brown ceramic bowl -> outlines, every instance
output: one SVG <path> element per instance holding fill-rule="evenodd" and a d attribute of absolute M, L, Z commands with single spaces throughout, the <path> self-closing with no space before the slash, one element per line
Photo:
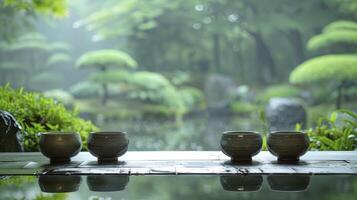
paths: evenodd
<path fill-rule="evenodd" d="M 267 179 L 272 190 L 279 191 L 303 191 L 307 189 L 310 181 L 310 176 L 308 175 L 269 175 Z"/>
<path fill-rule="evenodd" d="M 119 191 L 124 190 L 129 181 L 129 176 L 127 175 L 92 175 L 87 177 L 87 184 L 90 190 L 93 191 L 104 192 L 108 192 Z"/>
<path fill-rule="evenodd" d="M 243 132 L 239 131 L 230 131 L 228 132 L 224 132 L 221 138 L 220 144 L 222 149 L 223 153 L 230 157 L 233 162 L 251 162 L 253 156 L 254 156 L 259 153 L 262 147 L 262 139 L 261 135 L 256 132 L 244 131 Z"/>
<path fill-rule="evenodd" d="M 81 178 L 80 176 L 70 175 L 41 175 L 38 180 L 40 188 L 42 192 L 53 193 L 61 193 L 74 192 L 78 190 L 81 182 Z"/>
<path fill-rule="evenodd" d="M 94 133 L 90 133 L 88 140 L 88 149 L 90 153 L 94 156 L 98 158 L 98 162 L 116 162 L 120 156 L 121 156 L 126 153 L 128 148 L 129 140 L 124 132 L 92 132 Z"/>
<path fill-rule="evenodd" d="M 261 175 L 230 175 L 226 176 L 221 176 L 220 179 L 221 184 L 224 190 L 229 191 L 259 191 L 262 185 L 263 179 Z"/>
<path fill-rule="evenodd" d="M 41 153 L 45 156 L 49 158 L 50 158 L 51 163 L 55 163 L 70 162 L 70 158 L 78 154 L 81 150 L 82 145 L 80 136 L 78 133 L 72 132 L 48 132 L 46 133 L 41 133 L 40 136 L 40 140 L 39 145 Z"/>
<path fill-rule="evenodd" d="M 267 142 L 267 146 L 269 151 L 274 155 L 278 157 L 278 161 L 298 161 L 300 156 L 304 155 L 307 151 L 309 146 L 309 139 L 306 133 L 300 132 L 296 132 L 281 131 L 277 132 L 273 132 L 268 135 Z"/>

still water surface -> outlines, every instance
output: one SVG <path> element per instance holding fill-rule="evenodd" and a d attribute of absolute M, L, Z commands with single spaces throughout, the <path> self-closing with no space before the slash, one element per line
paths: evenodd
<path fill-rule="evenodd" d="M 357 195 L 357 176 L 326 175 L 304 176 L 293 175 L 283 176 L 229 176 L 227 177 L 213 176 L 116 176 L 100 175 L 102 176 L 67 176 L 63 177 L 59 176 L 31 177 L 20 176 L 14 177 L 3 177 L 0 181 L 0 199 L 4 200 L 13 199 L 34 199 L 38 200 L 42 199 L 55 200 L 69 199 L 88 200 L 144 199 L 163 200 L 202 199 L 206 200 L 215 199 L 255 199 L 298 200 L 302 199 L 307 200 L 311 199 L 322 200 L 355 200 Z"/>

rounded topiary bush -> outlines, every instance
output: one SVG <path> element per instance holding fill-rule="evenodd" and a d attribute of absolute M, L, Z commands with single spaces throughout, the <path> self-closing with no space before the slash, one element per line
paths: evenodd
<path fill-rule="evenodd" d="M 25 151 L 38 151 L 38 139 L 37 133 L 51 131 L 75 131 L 80 133 L 85 149 L 88 132 L 98 129 L 90 122 L 79 118 L 77 113 L 66 109 L 63 104 L 57 102 L 38 93 L 26 92 L 22 89 L 14 89 L 7 85 L 0 88 L 0 110 L 2 110 L 10 112 L 22 126 L 26 132 L 24 136 L 25 142 Z"/>
<path fill-rule="evenodd" d="M 275 85 L 267 88 L 261 93 L 258 95 L 257 96 L 257 101 L 261 103 L 267 103 L 271 98 L 276 97 L 297 97 L 299 96 L 301 92 L 300 89 L 290 85 Z"/>
<path fill-rule="evenodd" d="M 102 94 L 101 86 L 99 84 L 87 81 L 83 82 L 80 82 L 70 87 L 69 90 L 72 95 L 77 98 L 87 98 L 100 97 Z"/>

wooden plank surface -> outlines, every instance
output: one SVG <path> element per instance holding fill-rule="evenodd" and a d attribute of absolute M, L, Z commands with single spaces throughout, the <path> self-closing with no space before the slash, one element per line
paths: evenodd
<path fill-rule="evenodd" d="M 277 163 L 276 158 L 266 151 L 261 152 L 253 158 L 252 164 L 237 165 L 231 163 L 228 157 L 218 151 L 130 151 L 123 156 L 119 158 L 119 162 L 115 164 L 98 165 L 95 158 L 87 152 L 82 152 L 73 158 L 70 164 L 50 166 L 48 159 L 43 156 L 39 153 L 0 153 L 0 175 L 28 175 L 51 174 L 74 174 L 79 175 L 102 174 L 150 175 L 213 175 L 248 174 L 348 174 L 357 175 L 357 151 L 347 151 L 341 152 L 327 151 L 321 152 L 313 151 L 309 152 L 302 157 L 300 162 L 292 164 L 281 164 Z"/>

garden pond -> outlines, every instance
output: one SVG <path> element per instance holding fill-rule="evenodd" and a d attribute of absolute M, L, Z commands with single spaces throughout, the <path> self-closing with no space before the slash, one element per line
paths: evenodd
<path fill-rule="evenodd" d="M 300 175 L 291 175 L 280 180 L 269 176 L 246 176 L 243 182 L 229 180 L 228 177 L 210 176 L 112 176 L 100 175 L 102 176 L 66 176 L 64 183 L 51 181 L 51 177 L 47 178 L 31 176 L 24 176 L 2 177 L 0 181 L 0 199 L 5 200 L 11 199 L 56 200 L 68 199 L 79 200 L 83 199 L 96 200 L 129 199 L 153 199 L 157 200 L 164 199 L 239 199 L 280 199 L 289 200 L 302 199 L 307 200 L 312 199 L 327 200 L 354 200 L 357 194 L 357 180 L 355 176 L 351 176 L 333 175 L 329 176 L 325 175 L 304 176 Z"/>

